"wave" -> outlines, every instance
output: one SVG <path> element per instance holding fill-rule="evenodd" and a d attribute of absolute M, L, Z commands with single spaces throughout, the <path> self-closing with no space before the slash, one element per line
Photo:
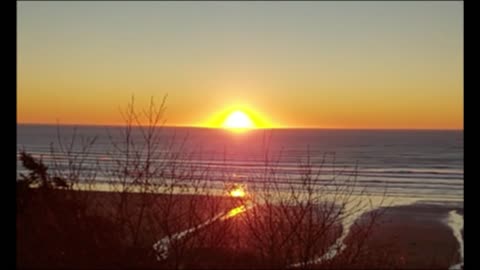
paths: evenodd
<path fill-rule="evenodd" d="M 446 220 L 447 225 L 451 228 L 452 231 L 454 236 L 457 240 L 459 245 L 459 249 L 458 251 L 460 258 L 460 262 L 451 266 L 449 269 L 463 269 L 464 259 L 464 246 L 463 237 L 461 233 L 463 229 L 464 225 L 464 219 L 462 215 L 458 214 L 458 212 L 454 210 L 450 211 L 448 216 Z"/>

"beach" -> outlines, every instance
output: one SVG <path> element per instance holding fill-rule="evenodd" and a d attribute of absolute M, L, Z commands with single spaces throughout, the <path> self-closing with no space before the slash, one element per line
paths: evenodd
<path fill-rule="evenodd" d="M 381 209 L 385 211 L 379 220 L 379 224 L 372 234 L 367 245 L 371 245 L 373 249 L 391 245 L 395 252 L 394 256 L 401 256 L 401 269 L 447 269 L 451 266 L 459 262 L 459 244 L 452 232 L 446 221 L 451 210 L 457 210 L 463 214 L 463 209 L 453 206 L 436 205 L 425 203 L 418 203 L 408 206 L 399 206 Z"/>
<path fill-rule="evenodd" d="M 132 240 L 132 235 L 121 235 L 129 230 L 115 232 L 116 240 L 106 237 L 117 226 L 113 219 L 113 212 L 121 197 L 120 193 L 91 191 L 53 191 L 61 198 L 73 198 L 87 202 L 86 217 L 97 217 L 94 228 L 90 227 L 90 231 L 81 231 L 82 223 L 88 224 L 86 220 L 77 220 L 78 224 L 70 224 L 70 228 L 62 227 L 61 223 L 70 220 L 68 209 L 60 208 L 47 210 L 43 209 L 44 203 L 40 190 L 36 190 L 32 193 L 30 206 L 17 213 L 17 265 L 19 269 L 32 268 L 60 268 L 69 267 L 88 268 L 114 265 L 125 262 L 118 258 L 119 254 L 130 256 L 132 261 L 138 260 L 132 268 L 177 268 L 182 267 L 194 269 L 207 268 L 268 268 L 262 261 L 255 247 L 245 246 L 249 241 L 241 238 L 247 234 L 241 232 L 248 229 L 243 221 L 253 209 L 237 213 L 227 219 L 223 217 L 244 202 L 236 198 L 217 196 L 167 194 L 142 194 L 134 193 L 124 194 L 128 199 L 128 208 L 125 212 L 129 220 L 121 221 L 125 224 L 133 222 L 141 210 L 142 202 L 147 198 L 148 204 L 143 213 L 145 220 L 138 228 L 138 240 Z M 356 231 L 353 227 L 345 240 L 346 249 L 331 260 L 333 265 L 325 264 L 327 268 L 372 269 L 447 269 L 459 261 L 459 245 L 446 221 L 450 210 L 458 210 L 461 214 L 463 210 L 452 206 L 416 203 L 412 205 L 385 208 L 374 210 L 381 212 L 369 236 L 362 242 L 361 253 L 355 250 L 360 248 L 355 243 Z M 83 241 L 94 236 L 98 237 L 92 243 L 105 253 L 93 258 L 86 253 L 79 252 L 81 244 L 71 245 L 72 240 Z M 160 261 L 153 247 L 155 243 L 167 236 L 174 238 L 176 234 L 178 241 L 170 243 L 168 254 Z M 112 223 L 105 222 L 105 230 L 97 232 L 100 216 Z M 341 257 L 348 257 L 357 252 L 355 263 L 349 263 Z M 361 224 L 372 213 L 365 213 L 356 223 Z M 166 213 L 164 205 L 171 203 L 170 212 Z M 338 238 L 340 226 L 334 228 Z M 131 242 L 135 241 L 135 248 L 128 247 Z M 307 267 L 316 268 L 322 265 L 313 264 Z M 50 256 L 49 260 L 41 259 L 45 256 Z M 36 224 L 33 231 L 30 224 Z M 177 244 L 185 241 L 183 247 Z M 207 222 L 204 227 L 198 226 Z M 73 232 L 75 236 L 67 234 Z M 86 255 L 90 260 L 85 260 Z"/>

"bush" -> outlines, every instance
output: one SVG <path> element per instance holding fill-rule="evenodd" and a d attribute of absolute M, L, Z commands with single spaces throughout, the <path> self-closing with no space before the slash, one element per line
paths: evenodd
<path fill-rule="evenodd" d="M 278 166 L 281 156 L 273 157 L 268 150 L 268 144 L 262 149 L 265 159 L 264 172 L 259 174 L 249 173 L 250 178 L 258 180 L 263 184 L 252 192 L 253 197 L 246 199 L 223 198 L 213 194 L 210 184 L 198 180 L 198 175 L 207 180 L 212 177 L 210 170 L 194 165 L 183 171 L 175 165 L 177 161 L 192 157 L 184 148 L 186 138 L 178 145 L 173 143 L 161 146 L 160 126 L 165 108 L 165 99 L 158 107 L 152 100 L 148 109 L 143 115 L 147 122 L 142 122 L 142 115 L 136 112 L 133 98 L 123 115 L 126 123 L 119 137 L 109 136 L 113 151 L 107 154 L 115 166 L 108 168 L 95 167 L 87 179 L 79 173 L 87 171 L 84 162 L 96 138 L 82 141 L 81 154 L 74 154 L 75 135 L 67 146 L 59 139 L 60 150 L 51 148 L 52 157 L 62 154 L 67 160 L 66 170 L 60 170 L 55 157 L 53 177 L 41 159 L 36 159 L 24 151 L 19 152 L 23 167 L 30 171 L 28 175 L 21 175 L 17 182 L 17 260 L 19 267 L 64 268 L 178 268 L 285 268 L 296 266 L 303 268 L 333 267 L 340 265 L 354 265 L 360 256 L 356 253 L 343 252 L 345 236 L 350 235 L 348 245 L 361 250 L 376 221 L 373 217 L 367 223 L 355 225 L 356 234 L 348 234 L 356 214 L 371 209 L 372 203 L 357 196 L 355 173 L 347 176 L 340 170 L 328 186 L 321 184 L 320 177 L 324 160 L 319 164 L 311 163 L 307 152 L 307 161 L 297 166 L 302 172 L 300 189 L 292 184 L 280 185 Z M 94 188 L 98 170 L 111 181 L 111 192 L 98 192 Z M 241 205 L 254 205 L 251 209 L 233 218 L 219 218 L 219 214 Z M 166 260 L 158 260 L 152 245 L 161 239 L 166 239 Z M 201 196 L 178 194 L 183 190 L 188 190 Z M 341 254 L 325 259 L 318 259 L 328 253 Z M 179 232 L 194 228 L 180 236 Z M 367 195 L 362 190 L 359 195 Z"/>

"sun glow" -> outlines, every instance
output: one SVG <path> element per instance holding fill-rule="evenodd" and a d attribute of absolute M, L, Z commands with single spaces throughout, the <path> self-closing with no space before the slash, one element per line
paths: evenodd
<path fill-rule="evenodd" d="M 204 122 L 199 124 L 199 126 L 213 128 L 221 128 L 236 132 L 240 132 L 255 129 L 266 129 L 276 127 L 279 125 L 273 123 L 266 115 L 266 114 L 257 110 L 253 110 L 251 105 L 243 104 L 237 104 L 228 106 L 214 113 Z"/>
<path fill-rule="evenodd" d="M 222 125 L 222 127 L 230 129 L 250 129 L 255 128 L 255 125 L 248 115 L 245 112 L 238 110 L 229 114 L 227 118 L 225 120 Z"/>

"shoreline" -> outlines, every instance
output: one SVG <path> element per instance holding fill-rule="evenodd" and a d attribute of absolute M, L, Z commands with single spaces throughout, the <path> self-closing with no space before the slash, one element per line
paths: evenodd
<path fill-rule="evenodd" d="M 400 264 L 402 269 L 447 269 L 460 261 L 459 250 L 459 244 L 446 220 L 450 211 L 455 210 L 463 216 L 463 206 L 457 201 L 447 205 L 443 205 L 433 201 L 421 202 L 417 201 L 407 205 L 394 206 L 384 206 L 362 214 L 359 218 L 354 219 L 352 224 L 362 223 L 370 214 L 382 212 L 378 220 L 378 224 L 365 244 L 370 250 L 385 251 L 386 246 L 391 245 L 390 254 L 397 257 L 395 263 Z M 160 200 L 170 197 L 175 203 L 178 210 L 184 207 L 195 207 L 198 211 L 196 220 L 208 220 L 223 212 L 238 206 L 240 202 L 238 199 L 220 195 L 204 196 L 197 194 L 146 194 L 149 199 Z M 73 196 L 89 198 L 92 211 L 97 211 L 103 215 L 108 216 L 120 194 L 116 192 L 96 191 L 66 191 L 60 192 Z M 160 233 L 142 229 L 141 242 L 145 249 L 153 251 L 152 245 L 164 237 Z M 355 234 L 355 226 L 351 227 L 345 238 L 346 249 L 337 256 L 351 253 L 354 247 L 350 246 L 351 237 Z M 179 220 L 172 234 L 179 233 L 189 229 L 192 221 L 184 222 Z M 229 223 L 234 223 L 241 218 L 242 213 L 228 221 L 218 221 L 211 225 L 215 228 L 225 226 Z M 128 193 L 133 202 L 139 201 L 141 193 Z M 148 210 L 149 215 L 162 216 L 157 208 L 153 207 Z M 214 262 L 217 257 L 213 254 L 204 254 L 204 260 Z M 28 238 L 19 241 L 19 235 L 17 230 L 17 244 L 28 246 Z M 22 267 L 22 258 L 17 256 L 17 262 Z M 103 209 L 98 208 L 99 203 L 103 204 Z M 19 219 L 17 214 L 17 229 L 19 225 Z M 137 211 L 133 203 L 132 211 Z M 379 262 L 369 261 L 374 265 Z M 383 257 L 388 257 L 384 253 Z"/>
<path fill-rule="evenodd" d="M 177 184 L 173 183 L 167 184 L 151 184 L 148 190 L 140 190 L 145 187 L 141 184 L 126 184 L 127 192 L 133 194 L 144 193 L 152 195 L 163 195 L 167 194 L 184 195 L 196 195 L 200 196 L 207 195 L 211 196 L 228 197 L 228 192 L 226 192 L 226 181 L 207 181 L 200 187 L 190 187 L 186 184 L 181 183 Z M 449 196 L 439 197 L 441 196 L 423 196 L 419 195 L 413 196 L 406 196 L 393 193 L 369 193 L 362 190 L 358 194 L 352 193 L 353 197 L 372 199 L 372 201 L 377 203 L 383 200 L 391 205 L 387 207 L 394 207 L 415 204 L 449 207 L 454 208 L 463 208 L 464 201 L 463 197 Z M 118 193 L 123 184 L 121 183 L 105 181 L 94 181 L 90 182 L 79 182 L 74 184 L 71 191 L 90 192 L 95 192 Z M 332 201 L 334 194 L 325 196 L 325 201 Z M 290 190 L 286 189 L 285 191 L 279 191 L 279 194 L 288 194 Z M 232 181 L 233 185 L 245 182 Z M 251 193 L 255 193 L 255 190 L 251 190 Z M 37 188 L 35 185 L 31 188 Z M 215 183 L 218 185 L 211 184 Z"/>
<path fill-rule="evenodd" d="M 403 254 L 405 264 L 404 269 L 448 269 L 463 260 L 459 253 L 460 245 L 451 228 L 447 222 L 451 211 L 456 211 L 461 214 L 463 220 L 463 207 L 451 205 L 451 206 L 435 204 L 428 202 L 417 202 L 411 205 L 384 207 L 373 211 L 383 211 L 383 215 L 380 216 L 380 225 L 372 235 L 369 245 L 376 246 L 386 245 L 389 241 L 393 241 L 397 244 L 398 254 Z M 360 219 L 365 218 L 363 215 Z M 461 230 L 463 233 L 463 226 Z"/>

